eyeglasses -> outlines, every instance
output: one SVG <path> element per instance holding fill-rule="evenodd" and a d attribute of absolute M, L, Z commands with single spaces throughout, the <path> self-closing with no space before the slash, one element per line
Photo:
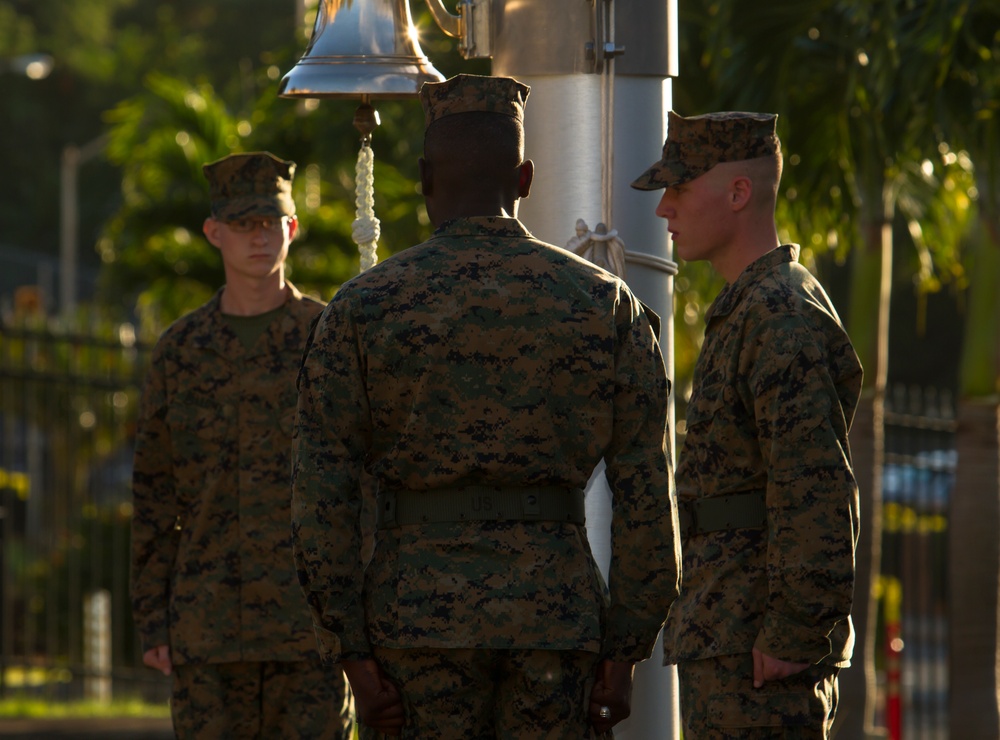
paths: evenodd
<path fill-rule="evenodd" d="M 232 231 L 239 233 L 250 233 L 259 229 L 270 232 L 277 232 L 281 231 L 287 222 L 288 218 L 284 216 L 279 218 L 265 217 L 244 218 L 225 222 Z"/>

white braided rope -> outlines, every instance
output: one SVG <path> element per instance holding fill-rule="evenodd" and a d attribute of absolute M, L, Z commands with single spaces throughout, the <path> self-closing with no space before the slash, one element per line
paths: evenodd
<path fill-rule="evenodd" d="M 576 235 L 567 242 L 566 248 L 621 277 L 625 278 L 625 246 L 616 229 L 605 227 L 613 222 L 614 180 L 614 116 L 615 96 L 614 55 L 608 55 L 604 60 L 600 84 L 600 136 L 601 222 L 597 227 L 600 231 L 590 230 L 583 218 L 576 221 Z M 608 13 L 608 39 L 615 39 L 615 15 L 614 0 L 609 0 Z"/>
<path fill-rule="evenodd" d="M 617 229 L 607 230 L 605 224 L 599 223 L 595 230 L 590 230 L 586 222 L 582 219 L 578 219 L 575 224 L 576 236 L 570 239 L 566 244 L 566 249 L 578 255 L 624 279 L 626 275 L 626 250 L 623 240 L 619 237 Z"/>
<path fill-rule="evenodd" d="M 361 146 L 356 166 L 356 218 L 352 224 L 352 238 L 358 246 L 360 257 L 360 273 L 365 271 L 377 264 L 377 244 L 380 234 L 380 223 L 374 213 L 373 163 L 374 157 L 372 148 L 366 143 Z"/>

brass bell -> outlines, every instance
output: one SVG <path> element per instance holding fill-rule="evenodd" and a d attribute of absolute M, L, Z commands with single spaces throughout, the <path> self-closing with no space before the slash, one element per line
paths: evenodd
<path fill-rule="evenodd" d="M 282 78 L 278 94 L 283 97 L 320 98 L 346 97 L 395 98 L 415 95 L 423 83 L 442 81 L 444 76 L 434 68 L 419 46 L 417 30 L 412 21 L 408 0 L 321 0 L 310 42 L 304 54 L 295 67 Z"/>

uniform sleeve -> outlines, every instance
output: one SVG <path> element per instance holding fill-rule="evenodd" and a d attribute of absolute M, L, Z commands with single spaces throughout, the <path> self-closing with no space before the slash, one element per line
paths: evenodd
<path fill-rule="evenodd" d="M 365 454 L 370 442 L 370 416 L 358 340 L 345 301 L 331 303 L 317 323 L 307 347 L 299 377 L 299 399 L 293 441 L 292 526 L 293 550 L 299 581 L 305 593 L 324 661 L 363 658 L 371 653 L 366 633 L 362 598 L 363 572 L 360 516 L 362 505 L 360 481 Z"/>
<path fill-rule="evenodd" d="M 162 347 L 157 347 L 147 376 L 140 406 L 133 466 L 133 513 L 131 527 L 131 591 L 134 619 L 144 651 L 156 646 L 169 644 L 169 608 L 171 575 L 177 555 L 178 538 L 175 526 L 178 514 L 173 475 L 171 436 L 167 421 L 167 396 L 164 354 Z"/>
<path fill-rule="evenodd" d="M 680 585 L 680 547 L 670 445 L 667 423 L 669 385 L 660 351 L 649 321 L 634 297 L 621 303 L 615 363 L 616 383 L 612 440 L 605 454 L 606 473 L 612 494 L 611 557 L 609 572 L 610 607 L 604 637 L 604 657 L 619 661 L 638 661 L 648 658 Z"/>
<path fill-rule="evenodd" d="M 791 661 L 817 663 L 831 653 L 831 632 L 848 619 L 852 607 L 854 587 L 854 559 L 858 522 L 858 490 L 851 466 L 847 438 L 848 425 L 824 354 L 806 329 L 784 328 L 782 340 L 756 341 L 758 354 L 751 380 L 754 385 L 754 405 L 762 457 L 769 469 L 766 494 L 768 518 L 767 567 L 768 598 L 763 624 L 754 646 L 772 656 Z"/>

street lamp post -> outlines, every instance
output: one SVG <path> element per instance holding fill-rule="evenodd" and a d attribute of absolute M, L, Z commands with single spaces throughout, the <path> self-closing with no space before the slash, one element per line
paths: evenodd
<path fill-rule="evenodd" d="M 78 177 L 80 166 L 100 153 L 106 144 L 107 136 L 103 134 L 80 147 L 70 144 L 63 148 L 60 167 L 60 258 L 59 309 L 62 316 L 68 320 L 76 306 L 79 239 Z M 48 77 L 54 66 L 54 57 L 43 53 L 31 53 L 6 59 L 6 68 L 11 72 L 25 76 L 32 80 L 40 80 Z"/>
<path fill-rule="evenodd" d="M 61 316 L 68 320 L 75 309 L 77 301 L 77 272 L 79 241 L 78 177 L 80 165 L 101 153 L 107 141 L 107 135 L 103 134 L 79 147 L 71 144 L 63 148 L 61 160 L 60 181 L 60 296 L 59 307 Z"/>

